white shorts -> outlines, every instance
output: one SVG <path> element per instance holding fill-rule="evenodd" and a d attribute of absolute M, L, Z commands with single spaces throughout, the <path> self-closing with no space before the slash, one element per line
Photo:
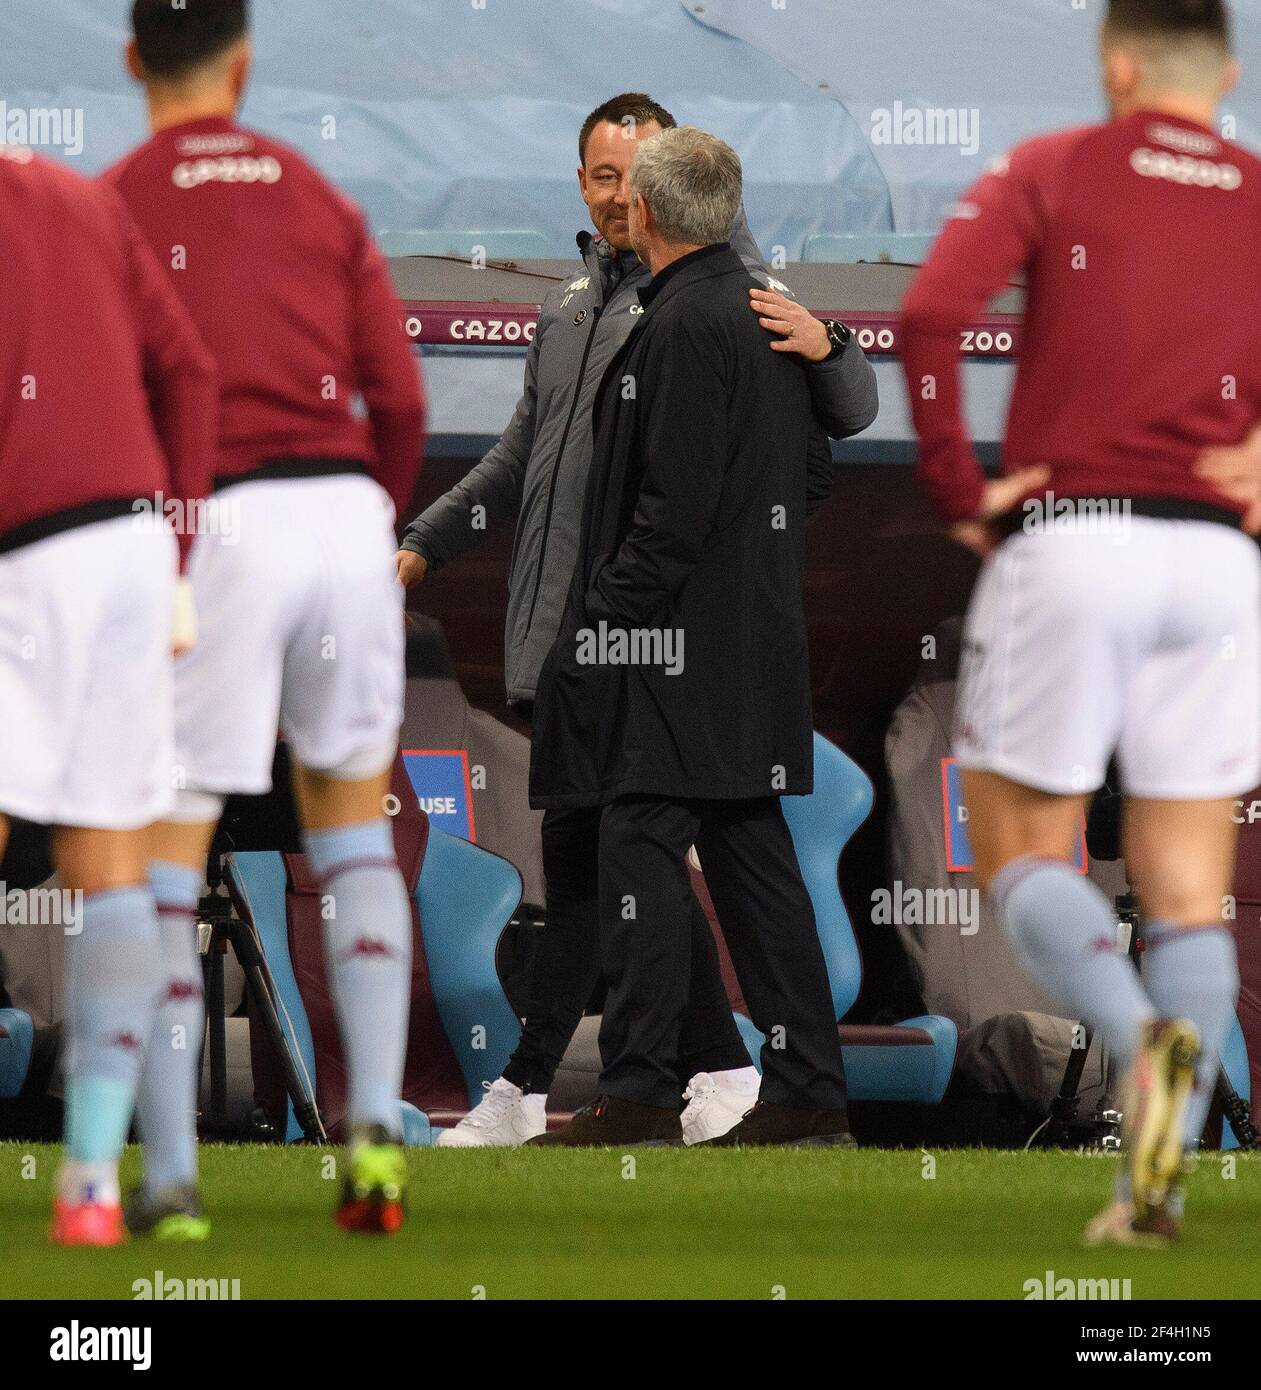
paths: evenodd
<path fill-rule="evenodd" d="M 983 568 L 967 614 L 954 735 L 955 752 L 964 768 L 988 770 L 1031 787 L 1058 794 L 1086 793 L 1100 786 L 1115 749 L 1125 793 L 1141 798 L 1198 800 L 1236 796 L 1261 782 L 1261 560 L 1255 540 L 1218 523 L 1130 517 L 1117 533 L 1016 534 L 1002 543 Z"/>
<path fill-rule="evenodd" d="M 62 532 L 0 556 L 0 811 L 42 824 L 121 830 L 137 829 L 168 814 L 173 802 L 171 635 L 177 558 L 174 537 L 165 527 L 139 526 L 126 515 Z"/>
<path fill-rule="evenodd" d="M 187 569 L 197 609 L 198 641 L 175 662 L 176 755 L 183 786 L 200 792 L 257 794 L 269 790 L 278 728 L 302 766 L 350 777 L 370 777 L 389 766 L 396 749 L 404 695 L 404 595 L 396 573 L 393 509 L 385 492 L 367 476 L 339 475 L 325 478 L 251 481 L 217 493 L 216 534 L 198 535 Z"/>

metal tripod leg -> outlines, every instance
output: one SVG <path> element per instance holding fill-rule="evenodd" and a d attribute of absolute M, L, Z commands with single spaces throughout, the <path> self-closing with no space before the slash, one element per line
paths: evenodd
<path fill-rule="evenodd" d="M 209 891 L 200 903 L 198 928 L 207 947 L 204 964 L 207 1008 L 206 1043 L 209 1055 L 210 1083 L 209 1124 L 215 1128 L 226 1128 L 226 1026 L 224 1014 L 223 952 L 230 943 L 246 977 L 246 984 L 271 1049 L 280 1067 L 285 1088 L 304 1138 L 313 1143 L 327 1142 L 314 1097 L 309 1095 L 285 1036 L 275 1004 L 275 985 L 254 931 L 234 914 L 223 887 L 222 865 L 217 856 L 212 856 L 207 879 Z"/>
<path fill-rule="evenodd" d="M 1261 1133 L 1252 1122 L 1248 1105 L 1235 1090 L 1224 1069 L 1219 1070 L 1215 1090 L 1215 1096 L 1222 1109 L 1224 1124 L 1228 1123 L 1234 1132 L 1241 1149 L 1250 1150 L 1261 1148 Z"/>
<path fill-rule="evenodd" d="M 1082 1046 L 1070 1048 L 1070 1055 L 1055 1103 L 1056 1107 L 1065 1106 L 1071 1103 L 1071 1113 L 1075 1115 L 1078 1098 L 1078 1090 L 1088 1054 L 1093 1040 L 1093 1032 L 1082 1025 L 1077 1025 L 1083 1027 L 1084 1038 Z"/>
<path fill-rule="evenodd" d="M 209 1109 L 211 1122 L 217 1126 L 226 1124 L 226 1033 L 223 953 L 217 933 L 212 930 L 209 950 L 206 957 L 205 976 L 207 1024 L 207 1043 L 210 1066 L 210 1092 Z"/>

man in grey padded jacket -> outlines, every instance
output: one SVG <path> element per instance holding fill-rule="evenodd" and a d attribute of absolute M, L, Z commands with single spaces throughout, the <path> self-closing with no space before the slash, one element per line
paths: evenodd
<path fill-rule="evenodd" d="M 529 718 L 539 671 L 557 635 L 575 565 L 592 449 L 592 406 L 605 369 L 626 340 L 640 310 L 637 292 L 651 277 L 629 247 L 627 175 L 639 141 L 677 123 L 667 111 L 642 93 L 615 96 L 590 114 L 580 132 L 579 186 L 598 234 L 579 233 L 582 266 L 547 295 L 527 355 L 523 395 L 502 438 L 465 478 L 412 522 L 398 552 L 399 578 L 410 588 L 469 549 L 497 522 L 516 522 L 505 643 L 507 699 Z M 445 1146 L 514 1146 L 544 1131 L 546 1092 L 600 976 L 596 897 L 599 807 L 548 811 L 542 824 L 548 919 L 536 955 L 525 1028 L 506 1070 L 474 1111 L 438 1141 Z M 750 291 L 750 311 L 758 315 L 774 350 L 795 352 L 813 364 L 808 372 L 815 426 L 809 469 L 811 502 L 818 504 L 830 484 L 831 459 L 827 439 L 854 435 L 873 423 L 878 406 L 874 371 L 844 325 L 815 319 L 767 273 L 742 213 L 729 240 L 764 289 Z M 685 1143 L 725 1134 L 756 1101 L 758 1080 L 726 1002 L 713 937 L 698 904 L 694 912 L 689 1003 L 679 1047 L 679 1083 L 689 1103 L 682 1115 Z"/>

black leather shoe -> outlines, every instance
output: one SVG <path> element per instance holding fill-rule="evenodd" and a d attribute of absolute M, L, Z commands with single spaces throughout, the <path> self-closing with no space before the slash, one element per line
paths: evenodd
<path fill-rule="evenodd" d="M 814 1147 L 819 1146 L 856 1147 L 856 1142 L 849 1130 L 847 1115 L 844 1109 L 806 1109 L 759 1101 L 732 1130 L 721 1136 L 704 1142 L 703 1146 L 724 1147 L 756 1147 L 771 1146 Z"/>
<path fill-rule="evenodd" d="M 562 1129 L 533 1137 L 527 1141 L 528 1145 L 570 1147 L 662 1147 L 683 1145 L 679 1110 L 648 1105 L 614 1097 L 604 1096 L 577 1112 L 571 1122 Z"/>

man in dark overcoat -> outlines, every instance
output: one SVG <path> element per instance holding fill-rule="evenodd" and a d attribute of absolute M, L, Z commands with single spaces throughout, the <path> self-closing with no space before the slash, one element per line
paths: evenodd
<path fill-rule="evenodd" d="M 531 776 L 531 803 L 546 807 L 603 805 L 600 839 L 601 952 L 609 987 L 601 1035 L 601 1098 L 565 1129 L 530 1142 L 576 1145 L 680 1142 L 674 1061 L 687 990 L 690 896 L 686 852 L 695 845 L 754 1022 L 766 1036 L 760 1102 L 718 1144 L 849 1143 L 843 1069 L 824 957 L 779 798 L 811 791 L 812 723 L 802 586 L 811 416 L 809 387 L 799 359 L 772 349 L 747 304 L 752 278 L 725 238 L 741 201 L 741 169 L 734 150 L 710 134 L 683 126 L 642 141 L 631 173 L 631 242 L 654 276 L 639 293 L 643 317 L 602 380 L 595 416 L 595 446 L 579 560 L 561 631 L 539 677 Z"/>

